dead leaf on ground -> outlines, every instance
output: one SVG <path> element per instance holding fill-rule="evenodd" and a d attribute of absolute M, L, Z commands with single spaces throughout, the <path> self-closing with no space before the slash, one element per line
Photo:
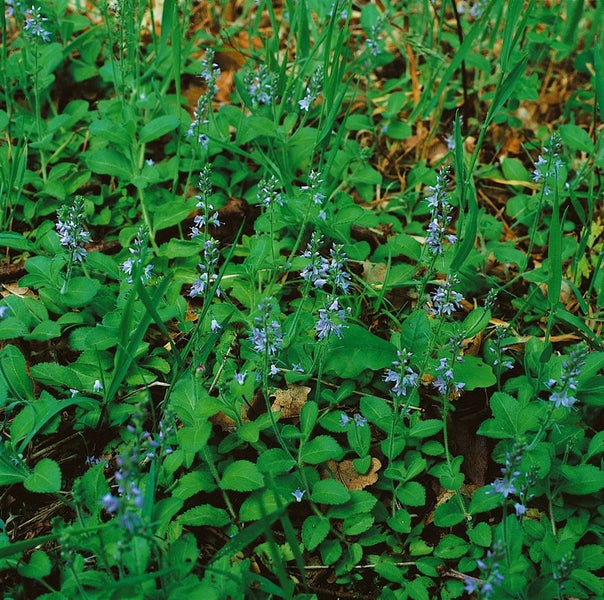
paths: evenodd
<path fill-rule="evenodd" d="M 352 460 L 345 460 L 338 462 L 331 460 L 327 461 L 327 466 L 346 487 L 349 490 L 360 490 L 377 482 L 378 478 L 378 473 L 382 465 L 379 459 L 372 457 L 370 466 L 367 473 L 361 474 L 355 468 Z"/>
<path fill-rule="evenodd" d="M 281 411 L 281 418 L 298 418 L 302 407 L 306 402 L 311 389 L 310 387 L 304 386 L 293 385 L 284 390 L 277 389 L 272 395 L 276 398 L 270 407 L 273 412 Z"/>

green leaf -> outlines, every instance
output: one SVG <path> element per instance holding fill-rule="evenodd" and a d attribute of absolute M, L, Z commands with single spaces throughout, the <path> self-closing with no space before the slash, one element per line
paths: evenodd
<path fill-rule="evenodd" d="M 424 438 L 432 436 L 439 432 L 443 426 L 442 420 L 436 419 L 428 419 L 419 422 L 412 426 L 409 432 L 409 436 L 413 438 Z"/>
<path fill-rule="evenodd" d="M 209 504 L 203 504 L 190 509 L 178 516 L 177 520 L 181 525 L 198 526 L 208 526 L 221 527 L 229 523 L 230 519 L 228 513 L 224 509 L 215 507 Z"/>
<path fill-rule="evenodd" d="M 8 485 L 23 481 L 27 476 L 27 474 L 23 468 L 19 468 L 17 464 L 13 464 L 8 456 L 3 452 L 0 456 L 0 486 Z"/>
<path fill-rule="evenodd" d="M 307 550 L 311 551 L 317 548 L 320 543 L 326 538 L 330 530 L 330 524 L 327 518 L 311 515 L 306 518 L 302 526 L 301 535 L 303 543 Z"/>
<path fill-rule="evenodd" d="M 483 331 L 488 324 L 491 317 L 491 311 L 480 307 L 478 307 L 471 311 L 464 320 L 463 325 L 464 335 L 467 337 L 472 337 Z"/>
<path fill-rule="evenodd" d="M 144 143 L 147 143 L 160 137 L 176 129 L 181 124 L 177 117 L 170 115 L 165 115 L 156 118 L 142 127 L 139 137 L 140 141 Z"/>
<path fill-rule="evenodd" d="M 295 465 L 295 460 L 284 450 L 280 448 L 271 448 L 259 454 L 257 464 L 259 470 L 263 473 L 276 475 L 286 473 Z"/>
<path fill-rule="evenodd" d="M 465 383 L 464 390 L 471 391 L 477 388 L 486 388 L 495 384 L 497 380 L 492 368 L 478 357 L 470 356 L 465 356 L 463 361 L 454 363 L 454 372 L 455 380 Z"/>
<path fill-rule="evenodd" d="M 566 480 L 561 486 L 562 491 L 575 495 L 595 494 L 604 488 L 604 472 L 602 469 L 590 464 L 584 464 L 575 466 L 567 465 L 561 465 L 560 470 Z"/>
<path fill-rule="evenodd" d="M 204 470 L 198 469 L 198 470 L 187 473 L 181 476 L 176 487 L 172 493 L 173 497 L 184 500 L 200 492 L 212 492 L 216 487 L 215 481 L 208 470 Z"/>
<path fill-rule="evenodd" d="M 309 436 L 317 421 L 318 415 L 318 406 L 316 402 L 312 401 L 307 401 L 302 407 L 300 417 L 300 427 L 301 433 L 305 436 Z"/>
<path fill-rule="evenodd" d="M 24 356 L 18 348 L 9 344 L 0 351 L 0 370 L 12 394 L 16 399 L 30 401 L 35 400 L 33 383 L 28 374 L 26 362 Z"/>
<path fill-rule="evenodd" d="M 59 337 L 61 334 L 61 326 L 55 321 L 46 320 L 39 324 L 29 333 L 22 337 L 27 340 L 38 341 L 45 341 Z"/>
<path fill-rule="evenodd" d="M 351 498 L 350 493 L 346 487 L 340 482 L 334 479 L 325 479 L 317 481 L 313 488 L 311 498 L 314 502 L 332 505 L 337 505 L 346 503 Z"/>
<path fill-rule="evenodd" d="M 589 154 L 593 152 L 594 148 L 593 141 L 587 131 L 576 125 L 570 124 L 564 124 L 559 127 L 559 132 L 563 142 L 572 149 L 581 151 Z"/>
<path fill-rule="evenodd" d="M 10 248 L 15 250 L 32 252 L 36 252 L 36 245 L 32 242 L 24 237 L 21 233 L 13 232 L 0 232 L 0 247 Z"/>
<path fill-rule="evenodd" d="M 468 536 L 471 541 L 475 544 L 486 548 L 490 547 L 492 543 L 492 531 L 490 526 L 485 522 L 480 522 L 472 528 L 468 530 Z"/>
<path fill-rule="evenodd" d="M 114 176 L 127 181 L 132 178 L 132 168 L 129 159 L 122 153 L 112 149 L 105 148 L 105 149 L 96 150 L 85 152 L 82 156 L 83 161 L 90 170 L 98 174 Z"/>
<path fill-rule="evenodd" d="M 424 486 L 415 481 L 409 481 L 398 487 L 396 491 L 396 497 L 404 506 L 421 506 L 425 505 L 426 497 L 426 492 Z"/>
<path fill-rule="evenodd" d="M 35 466 L 32 473 L 25 478 L 23 484 L 26 489 L 33 492 L 42 493 L 52 493 L 60 491 L 61 487 L 61 471 L 57 462 L 49 458 L 42 458 Z"/>
<path fill-rule="evenodd" d="M 594 574 L 584 569 L 577 568 L 572 571 L 570 576 L 571 580 L 575 581 L 579 583 L 595 595 L 601 597 L 604 593 L 604 581 Z"/>
<path fill-rule="evenodd" d="M 465 516 L 459 505 L 455 496 L 454 497 L 440 505 L 435 509 L 433 517 L 434 523 L 437 527 L 451 527 L 460 523 L 465 519 Z"/>
<path fill-rule="evenodd" d="M 67 306 L 73 308 L 80 308 L 89 304 L 94 298 L 100 288 L 100 281 L 84 277 L 74 277 L 70 279 L 65 293 L 60 296 L 60 300 Z"/>
<path fill-rule="evenodd" d="M 384 399 L 372 396 L 362 396 L 360 403 L 361 412 L 368 422 L 378 427 L 384 431 L 389 431 L 392 417 L 392 409 Z"/>
<path fill-rule="evenodd" d="M 22 562 L 18 564 L 18 572 L 21 576 L 33 579 L 42 579 L 48 576 L 51 572 L 52 568 L 52 564 L 50 559 L 46 553 L 40 550 L 34 551 L 30 557 L 29 562 L 26 563 Z"/>
<path fill-rule="evenodd" d="M 247 460 L 238 460 L 228 465 L 223 474 L 220 484 L 222 489 L 244 492 L 262 488 L 265 482 L 264 477 L 255 464 Z"/>
<path fill-rule="evenodd" d="M 210 422 L 207 421 L 194 427 L 190 426 L 184 426 L 177 430 L 177 439 L 183 451 L 187 453 L 191 453 L 195 454 L 204 448 L 210 436 L 212 427 Z"/>
<path fill-rule="evenodd" d="M 302 461 L 308 464 L 318 464 L 327 460 L 332 459 L 338 461 L 343 457 L 344 451 L 336 440 L 327 435 L 321 435 L 312 439 L 303 446 L 300 457 Z"/>
<path fill-rule="evenodd" d="M 351 323 L 345 328 L 341 340 L 335 336 L 330 337 L 327 349 L 327 358 L 325 362 L 325 370 L 334 372 L 339 376 L 346 379 L 358 377 L 364 370 L 369 369 L 376 371 L 386 368 L 396 359 L 396 347 L 391 343 L 371 333 L 364 327 Z"/>
<path fill-rule="evenodd" d="M 345 518 L 342 525 L 342 528 L 345 535 L 359 535 L 369 530 L 372 526 L 375 520 L 373 515 L 365 513 L 366 514 L 358 514 Z"/>
<path fill-rule="evenodd" d="M 470 548 L 470 545 L 461 538 L 452 534 L 448 534 L 443 537 L 434 551 L 434 555 L 439 558 L 446 559 L 452 559 L 459 558 L 465 555 Z"/>

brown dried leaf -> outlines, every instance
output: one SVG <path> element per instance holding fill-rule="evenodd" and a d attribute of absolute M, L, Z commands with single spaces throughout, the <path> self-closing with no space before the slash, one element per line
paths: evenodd
<path fill-rule="evenodd" d="M 327 462 L 328 467 L 349 490 L 360 490 L 377 482 L 378 478 L 377 472 L 380 470 L 382 465 L 379 459 L 372 457 L 370 467 L 366 473 L 360 474 L 355 468 L 352 460 L 345 460 L 338 462 L 331 460 Z"/>
<path fill-rule="evenodd" d="M 271 406 L 272 412 L 281 411 L 281 418 L 298 418 L 302 407 L 306 402 L 311 388 L 304 386 L 293 385 L 284 390 L 275 390 L 274 395 L 275 399 Z"/>

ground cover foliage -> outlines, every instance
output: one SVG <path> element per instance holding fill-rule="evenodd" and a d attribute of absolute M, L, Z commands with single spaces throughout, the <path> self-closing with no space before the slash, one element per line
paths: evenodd
<path fill-rule="evenodd" d="M 604 51 L 601 40 L 604 4 L 593 2 L 504 1 L 460 2 L 353 2 L 338 0 L 176 2 L 24 3 L 3 1 L 0 66 L 1 295 L 0 304 L 0 584 L 5 598 L 332 598 L 591 598 L 604 596 L 602 432 L 603 184 Z"/>

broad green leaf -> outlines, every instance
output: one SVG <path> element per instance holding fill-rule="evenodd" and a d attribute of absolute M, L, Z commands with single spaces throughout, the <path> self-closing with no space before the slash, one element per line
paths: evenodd
<path fill-rule="evenodd" d="M 177 439 L 183 451 L 187 453 L 191 453 L 195 454 L 204 448 L 208 440 L 211 433 L 211 423 L 207 421 L 194 426 L 184 426 L 177 430 Z"/>
<path fill-rule="evenodd" d="M 323 479 L 315 483 L 312 490 L 311 499 L 317 503 L 332 505 L 345 504 L 350 498 L 350 492 L 342 483 L 334 479 Z"/>
<path fill-rule="evenodd" d="M 284 450 L 280 448 L 271 448 L 259 454 L 257 464 L 259 470 L 263 473 L 276 475 L 288 472 L 295 464 L 295 460 Z"/>
<path fill-rule="evenodd" d="M 595 494 L 604 488 L 604 472 L 601 468 L 588 464 L 574 466 L 568 465 L 563 465 L 559 468 L 566 480 L 561 486 L 562 491 L 575 495 Z"/>
<path fill-rule="evenodd" d="M 230 519 L 228 513 L 224 509 L 213 506 L 209 504 L 204 504 L 194 507 L 186 511 L 177 517 L 178 522 L 183 525 L 196 526 L 208 526 L 221 527 L 229 523 Z"/>
<path fill-rule="evenodd" d="M 349 499 L 345 504 L 337 505 L 330 507 L 326 516 L 331 519 L 334 518 L 342 519 L 351 516 L 362 513 L 370 513 L 377 503 L 377 498 L 372 494 L 365 490 L 351 490 Z"/>
<path fill-rule="evenodd" d="M 57 462 L 49 458 L 42 458 L 35 466 L 32 473 L 26 477 L 23 483 L 24 487 L 30 491 L 40 493 L 52 493 L 60 491 L 61 487 L 61 471 Z"/>
<path fill-rule="evenodd" d="M 361 411 L 364 417 L 372 424 L 385 431 L 389 431 L 392 417 L 392 409 L 390 406 L 384 399 L 373 396 L 364 396 L 361 398 L 360 405 Z"/>
<path fill-rule="evenodd" d="M 594 149 L 593 141 L 587 131 L 576 125 L 570 124 L 564 124 L 559 127 L 559 132 L 563 142 L 569 147 L 575 150 L 578 150 L 590 154 Z"/>
<path fill-rule="evenodd" d="M 342 528 L 345 535 L 359 535 L 369 530 L 372 526 L 375 520 L 373 515 L 365 513 L 366 514 L 359 514 L 345 518 L 342 525 Z"/>
<path fill-rule="evenodd" d="M 469 544 L 461 538 L 452 534 L 447 534 L 442 538 L 434 551 L 434 555 L 439 558 L 446 559 L 455 559 L 465 555 L 470 548 L 470 544 Z"/>
<path fill-rule="evenodd" d="M 309 436 L 317 421 L 318 415 L 318 406 L 316 402 L 312 401 L 307 401 L 302 407 L 300 417 L 300 427 L 301 433 L 305 436 Z"/>
<path fill-rule="evenodd" d="M 90 304 L 96 295 L 100 287 L 100 281 L 84 277 L 74 277 L 69 280 L 66 292 L 60 296 L 60 300 L 69 307 L 74 308 L 80 308 Z"/>
<path fill-rule="evenodd" d="M 330 523 L 328 519 L 314 515 L 310 515 L 305 520 L 302 526 L 301 535 L 305 548 L 310 551 L 316 549 L 321 542 L 326 538 L 330 530 Z"/>
<path fill-rule="evenodd" d="M 59 337 L 61 334 L 61 326 L 55 321 L 46 320 L 35 327 L 31 332 L 24 336 L 24 339 L 38 341 L 45 341 Z"/>
<path fill-rule="evenodd" d="M 40 550 L 36 550 L 31 555 L 28 562 L 20 562 L 18 566 L 18 572 L 21 576 L 33 579 L 42 579 L 48 576 L 51 572 L 52 568 L 52 564 L 50 559 L 46 553 Z"/>
<path fill-rule="evenodd" d="M 471 541 L 476 544 L 483 547 L 487 548 L 491 546 L 492 542 L 492 530 L 488 523 L 484 522 L 479 522 L 474 527 L 468 530 L 468 536 Z"/>
<path fill-rule="evenodd" d="M 435 509 L 433 517 L 435 526 L 443 528 L 451 527 L 460 523 L 465 519 L 465 516 L 459 505 L 456 497 L 454 496 L 446 502 L 442 503 Z"/>
<path fill-rule="evenodd" d="M 36 252 L 36 248 L 35 244 L 18 232 L 8 232 L 0 232 L 0 247 L 9 248 L 21 251 Z"/>
<path fill-rule="evenodd" d="M 432 436 L 441 431 L 443 425 L 442 420 L 436 419 L 428 419 L 419 422 L 412 426 L 409 432 L 409 436 L 413 438 L 424 438 Z"/>
<path fill-rule="evenodd" d="M 456 381 L 465 383 L 464 390 L 470 391 L 479 388 L 486 388 L 495 384 L 497 380 L 492 368 L 478 357 L 472 356 L 465 356 L 463 361 L 455 363 L 453 368 Z"/>
<path fill-rule="evenodd" d="M 211 492 L 216 488 L 216 484 L 209 470 L 198 469 L 198 470 L 187 473 L 181 476 L 176 487 L 172 493 L 173 497 L 184 500 L 200 492 Z"/>
<path fill-rule="evenodd" d="M 105 175 L 116 177 L 127 181 L 132 178 L 132 168 L 129 159 L 122 153 L 112 149 L 106 148 L 105 149 L 95 150 L 87 152 L 82 155 L 82 159 L 88 168 L 95 173 Z"/>
<path fill-rule="evenodd" d="M 20 350 L 15 346 L 9 344 L 0 351 L 0 370 L 11 392 L 16 399 L 31 401 L 35 400 L 34 394 L 33 383 L 29 376 L 25 359 Z"/>
<path fill-rule="evenodd" d="M 426 497 L 426 491 L 423 485 L 415 481 L 409 481 L 399 486 L 396 490 L 396 497 L 404 506 L 421 506 L 425 505 Z"/>
<path fill-rule="evenodd" d="M 247 460 L 238 460 L 228 465 L 223 474 L 220 484 L 221 489 L 232 490 L 242 492 L 263 488 L 264 484 L 264 477 L 255 464 Z"/>
<path fill-rule="evenodd" d="M 156 139 L 174 130 L 179 127 L 180 123 L 179 119 L 177 117 L 170 115 L 165 115 L 156 118 L 142 127 L 139 137 L 141 142 L 147 143 Z"/>
<path fill-rule="evenodd" d="M 338 461 L 343 457 L 344 451 L 335 439 L 326 435 L 320 435 L 307 442 L 303 447 L 301 453 L 301 460 L 306 463 L 311 464 L 318 464 L 330 459 Z"/>
<path fill-rule="evenodd" d="M 359 376 L 363 371 L 368 369 L 376 371 L 389 367 L 396 358 L 396 349 L 393 344 L 371 333 L 364 327 L 351 323 L 344 330 L 341 340 L 335 336 L 331 337 L 328 344 L 327 357 L 325 364 L 325 370 L 334 372 L 342 378 L 354 378 Z"/>

